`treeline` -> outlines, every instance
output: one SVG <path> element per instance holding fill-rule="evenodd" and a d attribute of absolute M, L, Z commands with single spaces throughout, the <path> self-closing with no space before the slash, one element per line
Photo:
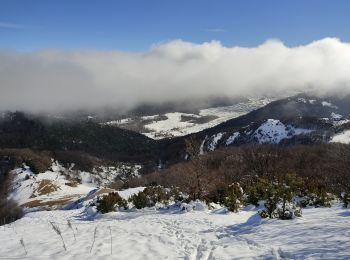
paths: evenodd
<path fill-rule="evenodd" d="M 340 197 L 345 193 L 350 193 L 349 171 L 350 167 L 350 145 L 334 144 L 319 145 L 307 146 L 303 145 L 293 146 L 263 145 L 253 145 L 229 148 L 202 155 L 189 152 L 191 160 L 174 165 L 167 169 L 155 172 L 129 181 L 128 186 L 132 187 L 141 186 L 160 185 L 166 187 L 177 187 L 183 192 L 190 195 L 192 199 L 206 199 L 216 201 L 221 197 L 226 196 L 229 185 L 233 183 L 239 183 L 246 191 L 253 184 L 258 183 L 258 180 L 264 180 L 270 183 L 284 182 L 287 175 L 294 175 L 302 181 L 298 190 L 323 196 L 329 192 Z M 188 150 L 196 150 L 196 145 L 190 144 Z"/>
<path fill-rule="evenodd" d="M 135 132 L 111 126 L 103 125 L 90 120 L 74 122 L 69 122 L 61 120 L 54 120 L 50 121 L 20 112 L 7 112 L 0 120 L 0 148 L 29 148 L 37 150 L 60 151 L 77 151 L 90 154 L 90 155 L 104 159 L 117 161 L 142 162 L 157 162 L 159 152 L 157 144 L 154 140 Z"/>

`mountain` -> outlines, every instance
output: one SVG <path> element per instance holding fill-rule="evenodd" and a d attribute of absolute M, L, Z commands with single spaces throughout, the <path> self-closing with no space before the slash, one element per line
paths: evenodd
<path fill-rule="evenodd" d="M 5 114 L 0 121 L 0 148 L 30 148 L 38 150 L 59 151 L 80 151 L 102 158 L 118 161 L 140 162 L 157 161 L 158 155 L 157 145 L 156 141 L 138 133 L 128 130 L 99 124 L 92 121 L 70 122 L 60 121 L 46 122 L 37 117 L 18 112 Z"/>
<path fill-rule="evenodd" d="M 228 98 L 210 98 L 207 100 L 188 100 L 180 102 L 157 104 L 143 104 L 129 110 L 124 110 L 108 108 L 102 108 L 90 111 L 71 111 L 63 113 L 52 114 L 42 114 L 41 117 L 48 121 L 65 122 L 79 122 L 88 120 L 103 125 L 112 126 L 134 131 L 145 135 L 156 140 L 186 135 L 204 130 L 217 125 L 230 119 L 235 118 L 248 113 L 256 109 L 264 106 L 274 100 L 274 98 L 242 98 L 233 100 Z"/>
<path fill-rule="evenodd" d="M 210 151 L 220 147 L 233 145 L 252 144 L 307 144 L 326 143 L 339 140 L 346 142 L 342 137 L 347 135 L 346 130 L 350 128 L 350 107 L 349 105 L 350 97 L 333 97 L 321 98 L 304 95 L 299 95 L 274 101 L 267 105 L 242 116 L 225 122 L 216 126 L 195 134 L 194 137 L 202 142 L 202 149 L 205 151 Z"/>
<path fill-rule="evenodd" d="M 141 116 L 139 115 L 128 116 L 121 119 L 104 122 L 104 124 L 136 131 L 156 140 L 181 136 L 183 136 L 201 131 L 208 128 L 213 127 L 221 123 L 248 113 L 254 110 L 264 106 L 275 99 L 270 98 L 250 98 L 231 103 L 230 105 L 221 103 L 217 106 L 196 108 L 191 110 L 184 110 L 174 106 L 174 109 L 180 109 L 178 110 L 173 110 L 162 113 Z"/>
<path fill-rule="evenodd" d="M 54 152 L 53 157 L 68 163 L 74 163 L 82 170 L 91 169 L 102 164 L 109 166 L 115 162 L 119 162 L 137 165 L 142 165 L 141 173 L 151 172 L 160 167 L 165 167 L 184 160 L 186 156 L 186 149 L 185 140 L 192 139 L 198 143 L 198 152 L 202 153 L 229 146 L 236 146 L 248 144 L 278 144 L 282 145 L 299 144 L 316 144 L 332 142 L 349 142 L 350 130 L 350 97 L 327 97 L 322 98 L 305 95 L 299 95 L 273 101 L 265 99 L 242 101 L 230 106 L 201 109 L 195 114 L 180 112 L 169 112 L 159 115 L 133 117 L 132 119 L 113 123 L 92 118 L 76 120 L 51 119 L 16 112 L 3 114 L 0 123 L 0 148 L 13 148 L 18 149 L 29 148 L 40 151 L 47 151 Z M 154 127 L 154 132 L 143 134 L 126 129 L 137 121 L 144 127 Z M 208 119 L 209 114 L 217 117 Z M 146 137 L 153 134 L 153 138 Z M 163 138 L 170 135 L 172 138 Z M 87 162 L 89 167 L 84 167 Z"/>

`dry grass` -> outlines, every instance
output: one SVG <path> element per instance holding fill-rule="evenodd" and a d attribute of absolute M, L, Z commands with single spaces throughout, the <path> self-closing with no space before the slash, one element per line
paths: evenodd
<path fill-rule="evenodd" d="M 36 190 L 36 191 L 39 196 L 48 194 L 52 192 L 56 191 L 60 188 L 58 186 L 54 184 L 51 180 L 45 179 L 40 181 L 37 189 Z"/>
<path fill-rule="evenodd" d="M 71 187 L 77 187 L 79 184 L 79 182 L 75 180 L 72 180 L 64 184 Z"/>
<path fill-rule="evenodd" d="M 54 200 L 44 201 L 45 200 L 40 200 L 38 199 L 27 202 L 21 205 L 23 207 L 33 208 L 38 207 L 49 207 L 49 208 L 53 207 L 57 208 L 61 208 L 69 202 L 71 202 L 78 197 L 80 196 L 78 195 L 72 195 L 66 197 Z"/>

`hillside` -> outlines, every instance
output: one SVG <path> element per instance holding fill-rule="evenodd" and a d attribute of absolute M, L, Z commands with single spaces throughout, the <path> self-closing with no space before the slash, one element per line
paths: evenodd
<path fill-rule="evenodd" d="M 80 151 L 102 158 L 118 161 L 140 162 L 157 161 L 158 156 L 157 145 L 155 141 L 142 135 L 129 130 L 99 124 L 92 121 L 69 122 L 63 121 L 57 121 L 47 122 L 37 117 L 18 112 L 5 114 L 0 121 L 0 148 L 30 148 L 40 150 L 57 151 Z"/>
<path fill-rule="evenodd" d="M 333 142 L 349 143 L 347 131 L 350 127 L 349 118 L 350 114 L 349 97 L 338 98 L 334 97 L 327 97 L 321 98 L 304 95 L 295 96 L 274 101 L 269 103 L 263 99 L 246 103 L 239 103 L 230 107 L 217 107 L 206 110 L 218 117 L 207 122 L 201 120 L 199 115 L 174 112 L 165 115 L 151 116 L 140 116 L 139 119 L 144 117 L 143 126 L 153 126 L 157 128 L 150 139 L 144 135 L 125 128 L 136 122 L 136 118 L 114 123 L 101 123 L 96 119 L 72 120 L 52 120 L 22 113 L 9 113 L 4 115 L 0 122 L 0 148 L 27 148 L 58 152 L 69 152 L 84 153 L 105 160 L 117 162 L 129 162 L 143 165 L 144 172 L 151 172 L 159 166 L 165 167 L 184 160 L 186 155 L 185 139 L 194 139 L 198 144 L 198 153 L 212 151 L 221 147 L 236 146 L 247 144 L 317 144 Z M 164 130 L 164 135 L 160 135 L 158 140 L 154 140 L 154 134 Z M 265 103 L 269 104 L 249 112 L 249 110 L 260 106 Z M 180 131 L 176 135 L 174 131 Z M 164 138 L 165 135 L 172 138 Z M 75 162 L 74 156 L 71 162 Z M 200 115 L 204 110 L 200 110 Z"/>
<path fill-rule="evenodd" d="M 233 145 L 270 143 L 275 144 L 312 144 L 327 143 L 333 141 L 336 135 L 346 136 L 346 130 L 350 128 L 349 119 L 350 114 L 349 105 L 350 97 L 336 98 L 334 97 L 322 98 L 313 97 L 302 95 L 274 101 L 264 107 L 260 108 L 238 118 L 232 119 L 213 127 L 193 135 L 197 139 L 203 144 L 203 149 L 207 151 L 213 150 L 219 147 Z M 336 140 L 342 140 L 342 142 L 349 142 L 341 138 Z"/>

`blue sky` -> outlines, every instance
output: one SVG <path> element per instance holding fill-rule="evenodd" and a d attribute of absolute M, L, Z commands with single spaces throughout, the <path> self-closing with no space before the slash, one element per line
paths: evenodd
<path fill-rule="evenodd" d="M 35 0 L 0 0 L 0 48 L 11 48 L 21 50 L 33 50 L 49 48 L 55 48 L 74 49 L 78 48 L 105 49 L 116 49 L 130 51 L 140 51 L 148 49 L 152 44 L 177 39 L 198 43 L 214 40 L 220 40 L 224 46 L 256 46 L 271 38 L 281 39 L 287 46 L 294 46 L 307 43 L 326 37 L 336 37 L 344 41 L 350 41 L 350 31 L 348 27 L 350 23 L 350 1 L 335 0 L 331 1 L 313 0 L 303 1 L 233 1 L 181 0 L 174 1 L 158 0 L 139 1 L 133 0 L 121 1 L 67 0 L 47 0 L 43 1 Z"/>

